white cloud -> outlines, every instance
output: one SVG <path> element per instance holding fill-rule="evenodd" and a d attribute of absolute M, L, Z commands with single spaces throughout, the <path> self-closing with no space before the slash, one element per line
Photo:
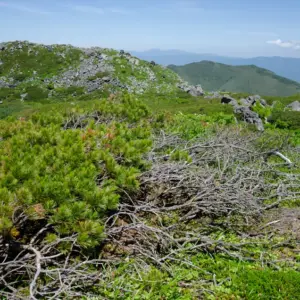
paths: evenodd
<path fill-rule="evenodd" d="M 12 4 L 7 2 L 0 1 L 0 7 L 7 7 L 5 8 L 16 10 L 27 13 L 40 14 L 44 15 L 49 14 L 49 12 L 34 8 L 28 7 L 29 6 L 24 6 L 16 4 Z"/>
<path fill-rule="evenodd" d="M 294 41 L 296 40 L 288 41 L 283 41 L 280 39 L 275 40 L 267 41 L 268 44 L 271 44 L 276 45 L 283 48 L 290 48 L 298 50 L 300 49 L 300 41 Z"/>

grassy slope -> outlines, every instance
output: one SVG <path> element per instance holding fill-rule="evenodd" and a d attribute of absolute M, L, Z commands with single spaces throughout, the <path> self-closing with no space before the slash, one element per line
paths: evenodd
<path fill-rule="evenodd" d="M 44 79 L 60 75 L 68 69 L 75 69 L 79 67 L 82 60 L 88 57 L 81 49 L 68 45 L 54 45 L 48 46 L 21 41 L 5 43 L 5 49 L 0 51 L 0 79 L 8 84 L 16 86 L 14 88 L 4 87 L 0 87 L 0 100 L 2 103 L 0 106 L 0 119 L 28 108 L 37 107 L 42 103 L 51 103 L 59 101 L 75 101 L 74 96 L 82 96 L 80 100 L 86 100 L 94 96 L 101 97 L 110 95 L 109 84 L 102 90 L 97 91 L 90 96 L 86 94 L 84 87 L 55 87 L 54 84 L 45 84 Z M 94 50 L 98 55 L 103 54 L 108 56 L 107 64 L 113 66 L 113 71 L 111 73 L 96 74 L 91 80 L 105 76 L 116 78 L 123 84 L 132 88 L 131 92 L 138 92 L 141 88 L 153 94 L 159 92 L 175 95 L 179 79 L 177 74 L 168 69 L 158 65 L 153 65 L 148 62 L 126 55 L 121 55 L 117 50 L 102 48 L 98 48 Z M 27 95 L 25 101 L 21 101 L 21 95 Z M 54 92 L 55 97 L 48 98 L 51 92 Z M 132 64 L 132 60 L 136 62 Z"/>
<path fill-rule="evenodd" d="M 296 299 L 299 294 L 300 279 L 299 274 L 290 268 L 280 270 L 275 272 L 271 267 L 262 266 L 258 263 L 241 262 L 237 259 L 230 259 L 226 256 L 206 255 L 201 253 L 193 258 L 193 262 L 198 268 L 192 268 L 179 262 L 171 265 L 173 277 L 165 273 L 158 268 L 154 267 L 140 274 L 134 271 L 130 272 L 130 268 L 134 270 L 134 264 L 130 263 L 113 271 L 112 284 L 107 287 L 98 287 L 108 300 L 118 298 L 123 299 L 196 299 L 193 291 L 195 283 L 201 285 L 201 280 L 212 280 L 212 274 L 216 274 L 216 282 L 218 286 L 212 285 L 206 286 L 209 290 L 213 291 L 215 296 L 209 296 L 209 292 L 205 295 L 205 299 L 258 299 Z M 206 100 L 200 97 L 195 99 L 184 93 L 157 94 L 153 88 L 149 93 L 138 96 L 156 112 L 167 111 L 172 114 L 177 112 L 190 113 L 198 113 L 211 115 L 217 112 L 232 113 L 232 107 L 221 105 L 218 100 Z M 18 110 L 23 110 L 17 114 L 26 118 L 34 112 L 47 113 L 50 107 L 59 111 L 73 109 L 75 108 L 68 103 L 70 100 L 67 95 L 64 101 L 57 99 L 44 101 L 24 102 L 17 101 L 5 102 L 1 109 L 6 109 L 6 116 L 14 112 L 14 104 Z M 90 106 L 97 105 L 100 94 L 96 93 L 71 98 L 82 110 L 89 110 Z M 53 74 L 58 71 L 57 65 L 54 69 L 49 60 L 48 71 L 41 68 L 33 62 L 34 66 L 24 68 L 25 73 L 37 69 L 42 77 L 52 70 Z M 116 68 L 116 74 L 123 77 L 125 83 L 127 79 L 127 71 L 136 75 L 136 71 L 125 67 L 126 71 L 122 72 L 122 68 Z M 287 104 L 298 97 L 294 96 L 289 98 L 276 98 L 271 97 L 267 99 L 270 103 L 277 99 Z M 163 68 L 155 65 L 154 72 L 164 72 Z M 167 80 L 174 80 L 173 73 L 169 71 L 167 75 Z M 188 118 L 181 126 L 191 128 Z M 128 66 L 126 61 L 120 61 L 113 64 Z M 201 124 L 195 121 L 192 125 L 201 129 Z M 138 77 L 142 80 L 144 74 L 142 68 Z M 256 251 L 266 251 L 258 245 Z M 191 285 L 183 286 L 182 282 L 191 282 Z M 235 241 L 236 237 L 229 237 L 229 242 Z M 221 240 L 225 232 L 220 232 Z M 160 77 L 162 82 L 166 78 Z M 178 131 L 181 127 L 177 123 Z"/>
<path fill-rule="evenodd" d="M 178 257 L 178 262 L 170 262 L 170 267 L 172 271 L 172 276 L 154 266 L 141 272 L 135 270 L 135 264 L 134 260 L 111 270 L 112 274 L 107 271 L 108 277 L 111 276 L 110 284 L 95 286 L 98 292 L 107 299 L 198 299 L 196 290 L 205 287 L 208 292 L 203 295 L 203 299 L 257 299 L 257 295 L 262 299 L 296 299 L 299 292 L 300 280 L 299 273 L 284 264 L 280 270 L 276 271 L 271 267 L 263 266 L 258 262 L 245 262 L 230 258 L 225 255 L 209 255 L 199 252 L 199 254 L 192 257 L 194 268 L 179 261 L 183 258 L 187 259 L 188 253 Z M 174 106 L 161 95 L 157 100 L 157 109 L 153 106 L 156 111 L 166 110 L 176 113 L 176 107 L 181 111 L 189 113 L 189 109 L 194 109 L 205 101 L 200 99 L 196 100 L 189 99 L 178 96 L 178 104 Z M 50 105 L 53 112 L 74 109 L 68 102 L 53 104 L 45 104 L 35 108 L 41 114 L 49 114 Z M 224 231 L 220 231 L 218 239 L 234 243 L 248 241 Z M 79 105 L 80 111 L 91 110 L 91 107 L 99 105 L 99 100 L 89 100 L 87 101 L 79 101 L 76 106 Z M 258 243 L 254 250 L 258 253 L 262 251 L 265 255 L 270 254 Z M 180 118 L 180 123 L 173 125 L 181 131 L 179 124 L 190 127 L 189 123 L 182 122 L 186 118 Z M 27 110 L 22 113 L 23 117 L 27 114 L 31 115 L 32 111 Z M 201 123 L 194 123 L 201 129 Z M 209 283 L 214 278 L 216 284 Z M 204 284 L 207 279 L 208 283 Z"/>
<path fill-rule="evenodd" d="M 172 65 L 168 67 L 175 71 L 184 79 L 193 84 L 201 84 L 204 90 L 216 90 L 236 92 L 241 92 L 264 95 L 265 96 L 289 96 L 300 92 L 300 84 L 294 81 L 281 77 L 270 71 L 252 65 L 248 66 L 233 66 L 206 61 L 201 61 L 203 62 L 189 64 L 184 66 L 176 66 Z"/>
<path fill-rule="evenodd" d="M 60 45 L 53 45 L 52 48 L 48 48 L 42 45 L 25 42 L 11 42 L 6 45 L 5 50 L 0 52 L 0 59 L 2 62 L 0 69 L 0 76 L 10 77 L 18 81 L 22 81 L 31 77 L 41 78 L 50 77 L 59 73 L 71 66 L 76 66 L 79 62 L 81 52 L 80 50 L 70 46 Z"/>

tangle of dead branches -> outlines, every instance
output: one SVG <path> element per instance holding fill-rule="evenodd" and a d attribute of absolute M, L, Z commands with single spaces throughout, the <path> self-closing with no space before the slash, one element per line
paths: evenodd
<path fill-rule="evenodd" d="M 110 284 L 108 270 L 128 257 L 133 257 L 144 266 L 153 264 L 172 274 L 169 263 L 178 261 L 178 253 L 192 254 L 201 251 L 216 253 L 220 252 L 241 260 L 255 261 L 255 257 L 247 248 L 247 243 L 234 244 L 212 239 L 210 234 L 214 228 L 227 227 L 239 233 L 263 216 L 264 212 L 278 206 L 281 202 L 294 200 L 300 197 L 300 174 L 278 171 L 278 166 L 269 162 L 268 158 L 273 154 L 282 159 L 282 164 L 293 168 L 293 161 L 278 150 L 262 151 L 256 146 L 256 134 L 245 136 L 239 132 L 232 132 L 228 130 L 217 134 L 214 137 L 187 142 L 176 136 L 161 134 L 156 139 L 154 149 L 147 155 L 153 166 L 140 176 L 140 192 L 122 191 L 122 200 L 117 211 L 105 219 L 105 238 L 101 249 L 98 249 L 98 256 L 89 255 L 78 246 L 76 234 L 68 237 L 61 237 L 52 242 L 47 242 L 43 239 L 44 233 L 50 230 L 50 226 L 46 225 L 26 244 L 19 243 L 14 252 L 14 244 L 3 244 L 0 253 L 0 295 L 8 299 L 60 299 L 93 296 L 95 284 Z M 190 160 L 172 160 L 172 153 L 179 150 L 188 153 Z M 194 267 L 188 256 L 180 262 Z M 60 250 L 61 245 L 68 245 L 68 252 Z M 292 152 L 299 157 L 300 153 Z M 173 151 L 166 152 L 171 147 Z"/>

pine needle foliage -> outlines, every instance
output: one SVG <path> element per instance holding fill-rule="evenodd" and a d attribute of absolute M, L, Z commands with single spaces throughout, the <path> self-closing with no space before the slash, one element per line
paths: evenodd
<path fill-rule="evenodd" d="M 146 165 L 142 158 L 144 153 L 148 151 L 151 146 L 151 132 L 147 119 L 149 112 L 143 104 L 128 95 L 108 100 L 103 100 L 85 109 L 76 106 L 71 110 L 61 111 L 54 109 L 48 112 L 37 113 L 26 119 L 22 118 L 16 120 L 12 118 L 0 122 L 0 135 L 3 139 L 0 143 L 0 197 L 1 201 L 0 210 L 0 232 L 12 239 L 27 241 L 35 232 L 30 232 L 17 223 L 18 216 L 24 213 L 27 219 L 38 224 L 41 220 L 52 225 L 55 234 L 62 236 L 76 233 L 80 244 L 84 247 L 90 247 L 98 245 L 103 237 L 103 228 L 102 219 L 108 211 L 117 209 L 121 189 L 128 190 L 134 190 L 138 188 L 137 176 Z M 80 126 L 69 120 L 83 120 Z M 98 120 L 96 120 L 93 112 L 97 112 Z"/>

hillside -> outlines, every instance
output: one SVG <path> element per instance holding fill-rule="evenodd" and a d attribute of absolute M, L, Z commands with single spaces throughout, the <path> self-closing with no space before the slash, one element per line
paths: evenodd
<path fill-rule="evenodd" d="M 197 84 L 201 83 L 202 87 L 206 90 L 213 91 L 219 90 L 220 91 L 225 91 L 258 94 L 266 96 L 289 96 L 300 92 L 300 84 L 294 81 L 279 76 L 272 72 L 265 69 L 259 68 L 253 65 L 247 66 L 233 66 L 207 61 L 203 61 L 198 63 L 194 63 L 182 66 L 169 65 L 169 68 L 177 73 L 185 80 L 192 84 Z"/>
<path fill-rule="evenodd" d="M 70 45 L 43 45 L 19 41 L 14 42 L 2 43 L 0 46 L 0 87 L 13 86 L 17 86 L 21 92 L 22 88 L 30 83 L 32 86 L 36 85 L 47 90 L 51 90 L 53 94 L 61 87 L 66 87 L 75 86 L 79 88 L 83 88 L 89 92 L 98 89 L 103 89 L 107 88 L 111 90 L 125 89 L 130 92 L 142 93 L 153 88 L 160 92 L 169 92 L 180 79 L 174 73 L 163 67 L 138 59 L 123 51 L 118 51 L 111 49 L 97 47 L 89 48 L 77 48 Z"/>
<path fill-rule="evenodd" d="M 66 45 L 39 45 L 26 42 L 14 42 L 1 45 L 0 131 L 0 298 L 4 300 L 18 299 L 183 299 L 255 299 L 256 295 L 264 295 L 266 299 L 297 299 L 300 292 L 300 235 L 299 163 L 300 159 L 300 112 L 292 109 L 299 106 L 297 95 L 288 98 L 218 93 L 203 93 L 201 86 L 192 86 L 183 81 L 172 70 L 140 60 L 122 51 L 99 48 L 82 49 Z"/>
<path fill-rule="evenodd" d="M 146 92 L 173 93 L 178 90 L 177 85 L 181 81 L 175 73 L 164 67 L 138 59 L 123 51 L 96 47 L 92 48 L 77 48 L 70 45 L 43 45 L 20 41 L 2 43 L 0 47 L 0 93 L 1 109 L 17 109 L 21 102 L 25 103 L 29 101 L 40 101 L 44 99 L 65 99 L 71 95 L 76 96 L 83 96 L 95 92 L 99 95 L 108 95 L 115 92 L 124 91 L 131 93 L 141 94 Z"/>
<path fill-rule="evenodd" d="M 286 57 L 275 56 L 271 57 L 260 56 L 260 57 L 245 58 L 224 56 L 213 54 L 202 54 L 176 50 L 165 50 L 154 49 L 142 52 L 131 51 L 132 54 L 141 59 L 149 61 L 154 61 L 159 64 L 166 65 L 178 65 L 180 66 L 196 62 L 205 61 L 211 61 L 235 66 L 244 65 L 252 65 L 269 70 L 279 75 L 295 81 L 300 82 L 300 58 Z"/>

